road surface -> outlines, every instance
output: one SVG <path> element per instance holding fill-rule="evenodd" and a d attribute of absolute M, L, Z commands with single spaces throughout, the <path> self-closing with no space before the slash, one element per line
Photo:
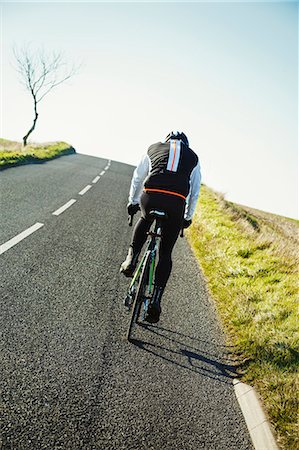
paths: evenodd
<path fill-rule="evenodd" d="M 42 164 L 11 168 L 0 173 L 1 193 L 1 288 L 1 432 L 3 449 L 62 449 L 173 450 L 177 449 L 238 450 L 252 450 L 250 438 L 234 393 L 232 381 L 235 375 L 213 305 L 194 257 L 185 239 L 179 239 L 174 252 L 174 268 L 164 296 L 160 323 L 138 330 L 138 345 L 131 345 L 124 339 L 129 318 L 121 303 L 129 281 L 119 275 L 119 267 L 126 254 L 131 232 L 127 225 L 126 204 L 133 166 L 77 154 L 67 156 Z M 29 228 L 32 232 L 27 237 L 14 239 Z"/>

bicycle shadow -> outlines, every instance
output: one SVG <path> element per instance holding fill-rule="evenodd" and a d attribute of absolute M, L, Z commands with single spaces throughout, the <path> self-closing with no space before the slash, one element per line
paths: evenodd
<path fill-rule="evenodd" d="M 141 339 L 134 339 L 130 342 L 140 349 L 160 358 L 161 359 L 178 367 L 192 372 L 218 381 L 222 383 L 231 384 L 233 379 L 237 377 L 237 367 L 232 364 L 222 362 L 223 356 L 219 358 L 219 353 L 216 354 L 194 346 L 193 342 L 204 344 L 208 344 L 210 347 L 214 345 L 222 354 L 224 349 L 231 348 L 228 346 L 220 345 L 186 335 L 182 333 L 160 327 L 160 326 L 142 323 L 140 323 L 141 328 L 148 331 L 162 340 L 163 345 Z"/>

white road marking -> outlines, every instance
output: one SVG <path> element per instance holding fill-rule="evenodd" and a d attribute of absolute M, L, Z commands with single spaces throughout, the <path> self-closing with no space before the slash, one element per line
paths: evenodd
<path fill-rule="evenodd" d="M 61 207 L 51 214 L 58 216 L 59 215 L 72 205 L 77 201 L 73 199 L 71 199 L 71 200 Z"/>
<path fill-rule="evenodd" d="M 38 222 L 27 229 L 14 237 L 5 243 L 0 245 L 0 255 L 2 254 L 15 245 L 45 225 Z M 53 215 L 58 216 L 75 203 L 76 201 L 75 199 L 71 199 L 71 200 L 62 206 L 52 213 Z M 109 168 L 112 160 L 109 160 L 107 165 L 101 173 L 92 180 L 92 183 L 95 183 L 99 181 L 100 177 L 104 175 Z M 93 186 L 88 185 L 78 193 L 79 195 L 83 195 Z"/>
<path fill-rule="evenodd" d="M 270 424 L 263 410 L 263 408 L 258 398 L 256 391 L 251 386 L 241 382 L 237 379 L 234 379 L 233 382 L 236 396 L 247 425 L 255 450 L 279 450 L 272 432 Z"/>
<path fill-rule="evenodd" d="M 96 176 L 92 182 L 92 183 L 96 183 L 100 178 L 100 176 Z"/>
<path fill-rule="evenodd" d="M 4 253 L 5 252 L 12 247 L 36 231 L 40 228 L 44 226 L 44 224 L 42 223 L 36 223 L 27 229 L 14 237 L 5 243 L 1 245 L 0 246 L 0 254 Z"/>
<path fill-rule="evenodd" d="M 84 195 L 92 186 L 91 185 L 87 185 L 86 187 L 79 192 L 79 195 Z"/>

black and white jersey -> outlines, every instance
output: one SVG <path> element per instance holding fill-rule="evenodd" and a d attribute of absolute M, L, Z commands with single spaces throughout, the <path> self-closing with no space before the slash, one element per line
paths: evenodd
<path fill-rule="evenodd" d="M 150 146 L 147 152 L 144 156 L 135 170 L 132 179 L 129 197 L 129 202 L 134 204 L 139 203 L 142 190 L 153 191 L 158 190 L 175 194 L 186 199 L 185 217 L 187 220 L 191 219 L 194 213 L 196 204 L 200 189 L 201 175 L 199 160 L 196 154 L 180 140 L 171 140 L 170 142 L 164 143 L 159 142 Z"/>
<path fill-rule="evenodd" d="M 164 143 L 159 142 L 150 146 L 147 153 L 150 160 L 151 168 L 150 172 L 144 183 L 144 188 L 156 188 L 165 190 L 180 194 L 186 198 L 189 192 L 190 186 L 190 177 L 193 170 L 198 165 L 198 157 L 190 148 L 184 145 L 182 141 L 178 140 L 171 140 L 170 142 Z"/>

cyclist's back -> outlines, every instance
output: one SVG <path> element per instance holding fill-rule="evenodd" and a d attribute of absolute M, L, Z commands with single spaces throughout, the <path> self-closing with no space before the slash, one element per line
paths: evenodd
<path fill-rule="evenodd" d="M 198 162 L 198 157 L 190 148 L 181 141 L 175 139 L 165 143 L 159 142 L 150 146 L 147 153 L 150 164 L 150 172 L 144 183 L 145 190 L 156 189 L 165 190 L 170 192 L 179 194 L 186 198 L 189 192 L 190 184 L 190 176 L 192 171 L 196 166 Z"/>

